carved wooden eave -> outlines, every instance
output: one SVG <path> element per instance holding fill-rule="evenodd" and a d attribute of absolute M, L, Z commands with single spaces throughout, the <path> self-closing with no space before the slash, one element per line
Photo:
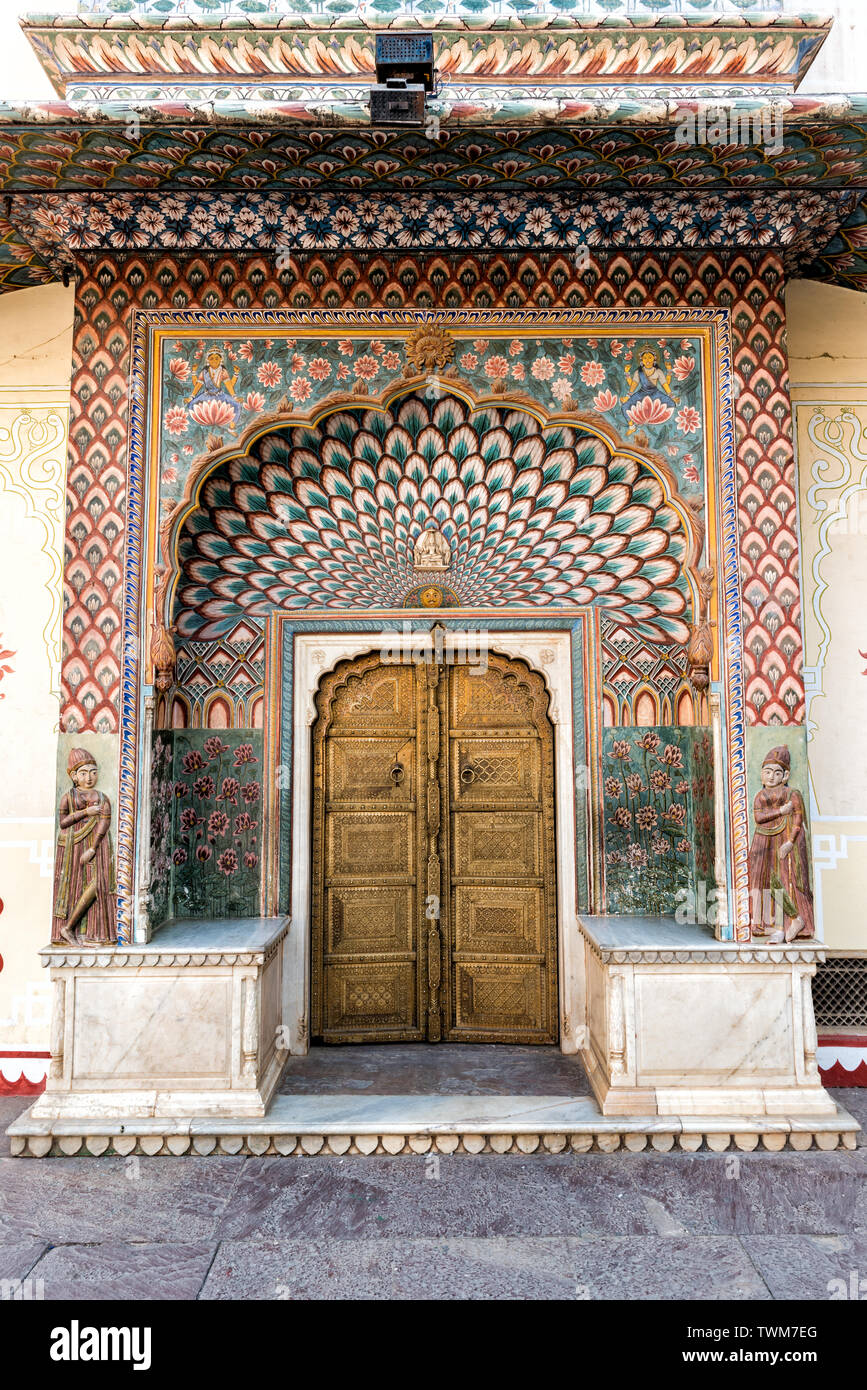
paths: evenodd
<path fill-rule="evenodd" d="M 707 83 L 794 90 L 802 80 L 829 33 L 832 19 L 811 14 L 720 12 L 616 15 L 599 9 L 571 15 L 539 0 L 527 17 L 500 2 L 479 12 L 462 14 L 459 0 L 443 14 L 429 15 L 407 0 L 396 13 L 294 14 L 289 0 L 275 12 L 257 17 L 236 8 L 234 14 L 192 15 L 181 9 L 164 17 L 150 9 L 136 14 L 34 15 L 21 21 L 25 33 L 59 96 L 95 100 L 134 95 L 138 86 L 151 96 L 183 97 L 186 83 L 233 88 L 233 95 L 290 86 L 303 89 L 328 80 L 339 84 L 351 102 L 354 87 L 369 86 L 375 79 L 375 34 L 417 29 L 433 32 L 435 63 L 441 83 L 481 87 L 506 83 L 535 88 L 562 84 L 571 88 L 654 84 L 698 90 Z"/>

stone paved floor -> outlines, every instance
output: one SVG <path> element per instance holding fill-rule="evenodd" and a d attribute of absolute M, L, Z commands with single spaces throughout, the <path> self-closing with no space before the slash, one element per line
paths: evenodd
<path fill-rule="evenodd" d="M 48 1299 L 181 1299 L 367 1298 L 476 1299 L 827 1299 L 828 1280 L 867 1274 L 867 1148 L 862 1134 L 856 1151 L 767 1154 L 633 1154 L 514 1157 L 390 1158 L 127 1158 L 25 1160 L 9 1158 L 8 1142 L 0 1132 L 0 1278 L 41 1278 Z M 867 1126 L 867 1090 L 834 1093 Z M 25 1107 L 26 1101 L 0 1100 L 0 1131 Z"/>
<path fill-rule="evenodd" d="M 306 1056 L 288 1058 L 279 1089 L 281 1093 L 303 1095 L 356 1093 L 423 1095 L 591 1095 L 591 1089 L 578 1057 L 565 1056 L 557 1047 L 450 1044 L 393 1044 L 338 1047 L 313 1047 Z"/>

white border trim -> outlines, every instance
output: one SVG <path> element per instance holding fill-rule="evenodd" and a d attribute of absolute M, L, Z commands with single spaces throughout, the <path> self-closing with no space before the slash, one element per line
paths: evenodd
<path fill-rule="evenodd" d="M 391 650 L 417 647 L 427 634 L 369 633 L 295 634 L 292 752 L 293 777 L 291 922 L 284 961 L 283 1020 L 293 1054 L 306 1054 L 309 1044 L 311 919 L 312 732 L 316 717 L 315 694 L 322 676 L 344 660 L 387 645 Z M 543 676 L 550 694 L 549 716 L 554 727 L 556 853 L 557 857 L 557 911 L 560 1047 L 564 1053 L 577 1053 L 585 1042 L 585 995 L 583 942 L 578 928 L 575 850 L 575 769 L 573 763 L 571 633 L 552 631 L 520 632 L 490 632 L 491 650 L 524 660 Z M 445 650 L 452 648 L 461 631 L 446 632 Z"/>

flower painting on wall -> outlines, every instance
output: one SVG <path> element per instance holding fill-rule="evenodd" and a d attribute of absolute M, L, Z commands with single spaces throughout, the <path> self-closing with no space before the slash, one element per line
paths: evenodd
<path fill-rule="evenodd" d="M 163 730 L 155 736 L 152 749 L 151 768 L 150 847 L 150 874 L 148 913 L 151 927 L 159 926 L 170 913 L 171 889 L 171 865 L 173 809 L 173 753 L 172 746 L 174 734 Z"/>
<path fill-rule="evenodd" d="M 193 917 L 250 916 L 259 912 L 259 881 L 261 850 L 261 733 L 256 730 L 223 730 L 217 733 L 190 730 L 176 735 L 174 769 L 175 812 L 172 858 L 174 915 Z"/>
<path fill-rule="evenodd" d="M 692 886 L 695 860 L 691 770 L 692 730 L 673 727 L 605 729 L 603 749 L 603 773 L 607 910 L 614 914 L 673 914 L 680 891 Z"/>
<path fill-rule="evenodd" d="M 453 337 L 453 356 L 442 377 L 428 376 L 428 399 L 438 398 L 455 376 L 466 381 L 479 396 L 530 396 L 553 415 L 575 411 L 597 416 L 624 438 L 662 453 L 684 496 L 701 492 L 705 439 L 700 339 L 676 334 L 583 334 L 573 336 Z M 176 337 L 166 340 L 162 385 L 161 478 L 164 501 L 177 501 L 191 460 L 203 450 L 212 435 L 228 442 L 263 415 L 299 410 L 307 413 L 333 394 L 375 396 L 410 372 L 404 338 L 356 336 L 322 338 L 298 329 L 293 337 L 234 334 L 217 338 Z"/>
<path fill-rule="evenodd" d="M 694 833 L 696 860 L 696 874 L 699 881 L 705 880 L 709 887 L 716 887 L 715 864 L 714 781 L 712 739 L 709 731 L 696 728 L 693 735 L 693 773 L 692 780 Z"/>

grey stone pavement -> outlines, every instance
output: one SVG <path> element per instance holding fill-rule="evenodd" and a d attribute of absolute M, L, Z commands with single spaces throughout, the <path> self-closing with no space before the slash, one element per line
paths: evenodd
<path fill-rule="evenodd" d="M 274 1299 L 616 1299 L 715 1300 L 827 1299 L 829 1280 L 867 1277 L 867 1147 L 862 1133 L 855 1151 L 531 1156 L 376 1157 L 12 1159 L 3 1130 L 29 1101 L 0 1099 L 0 1279 L 43 1280 L 45 1299 L 269 1300 Z M 867 1127 L 867 1089 L 833 1093 Z M 458 1089 L 496 1090 L 495 1081 L 468 1064 Z M 324 1051 L 318 1086 L 334 1080 L 334 1055 Z M 370 1056 L 371 1076 L 354 1066 L 358 1089 L 370 1089 L 376 1069 Z M 556 1072 L 546 1068 L 546 1087 L 556 1090 Z M 282 1089 L 302 1089 L 289 1072 Z M 451 1077 L 443 1050 L 437 1060 Z"/>

